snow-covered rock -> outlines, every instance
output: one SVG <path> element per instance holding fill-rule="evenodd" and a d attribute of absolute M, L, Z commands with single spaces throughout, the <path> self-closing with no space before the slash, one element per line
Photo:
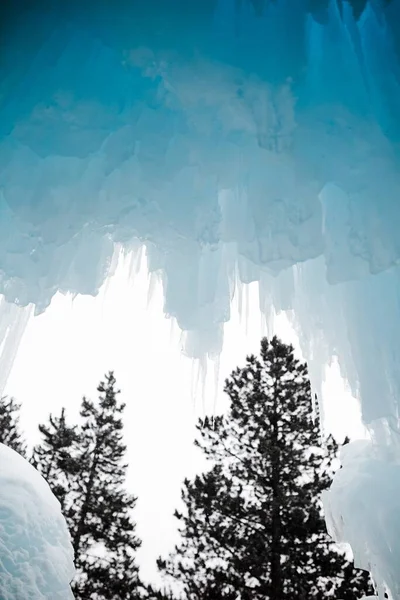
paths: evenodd
<path fill-rule="evenodd" d="M 66 523 L 61 513 L 60 505 L 43 478 L 23 457 L 0 443 L 0 600 L 73 600 L 69 584 L 74 575 L 73 552 Z"/>

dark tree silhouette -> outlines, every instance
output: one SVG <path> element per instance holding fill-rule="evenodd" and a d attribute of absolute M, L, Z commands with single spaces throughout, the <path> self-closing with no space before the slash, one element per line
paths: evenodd
<path fill-rule="evenodd" d="M 83 397 L 81 410 L 82 424 L 79 428 L 66 426 L 64 410 L 59 419 L 50 418 L 50 425 L 39 427 L 45 440 L 34 451 L 34 463 L 48 481 L 56 496 L 60 499 L 70 531 L 78 576 L 71 586 L 76 600 L 135 600 L 143 597 L 144 587 L 140 581 L 136 561 L 136 555 L 140 542 L 135 533 L 135 525 L 131 513 L 136 503 L 136 498 L 126 493 L 124 488 L 127 465 L 123 463 L 126 449 L 123 439 L 123 424 L 122 417 L 125 405 L 118 400 L 118 391 L 113 373 L 109 373 L 98 388 L 99 396 L 97 403 Z"/>
<path fill-rule="evenodd" d="M 48 425 L 39 424 L 39 430 L 42 435 L 42 439 L 41 443 L 35 446 L 32 453 L 31 463 L 42 475 L 47 482 L 60 503 L 63 512 L 65 512 L 68 505 L 67 498 L 73 489 L 74 481 L 79 474 L 80 468 L 79 462 L 77 458 L 80 438 L 77 426 L 69 426 L 66 421 L 65 410 L 63 407 L 59 418 L 50 414 Z"/>
<path fill-rule="evenodd" d="M 0 442 L 14 450 L 25 457 L 26 455 L 26 443 L 20 431 L 19 422 L 19 413 L 21 406 L 11 397 L 0 397 Z"/>
<path fill-rule="evenodd" d="M 313 413 L 309 380 L 306 366 L 295 359 L 292 348 L 275 338 L 270 342 L 262 340 L 260 357 L 248 356 L 245 367 L 236 369 L 226 383 L 225 390 L 231 401 L 229 415 L 201 421 L 198 426 L 199 438 L 196 443 L 213 463 L 211 470 L 191 481 L 185 480 L 182 496 L 186 510 L 174 513 L 181 525 L 182 540 L 168 560 L 158 560 L 162 572 L 181 584 L 186 600 L 326 600 L 326 596 L 348 600 L 355 600 L 370 590 L 369 575 L 355 568 L 344 554 L 340 553 L 327 533 L 320 499 L 321 495 L 330 485 L 338 448 L 331 436 L 322 447 L 318 419 Z"/>

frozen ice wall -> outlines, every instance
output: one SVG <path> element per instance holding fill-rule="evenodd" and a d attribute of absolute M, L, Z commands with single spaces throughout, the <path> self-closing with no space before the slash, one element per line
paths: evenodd
<path fill-rule="evenodd" d="M 356 565 L 372 572 L 379 590 L 383 599 L 385 590 L 390 590 L 392 599 L 400 598 L 399 564 L 400 548 L 400 469 L 398 449 L 381 439 L 373 442 L 365 440 L 356 441 L 342 448 L 342 467 L 336 475 L 331 490 L 324 498 L 327 517 L 328 530 L 336 540 L 350 543 L 353 551 Z"/>
<path fill-rule="evenodd" d="M 60 505 L 39 473 L 24 459 L 14 451 L 0 443 L 0 600 L 74 600 L 69 584 L 74 575 L 73 552 L 65 520 L 61 514 Z"/>
<path fill-rule="evenodd" d="M 391 442 L 399 435 L 400 340 L 400 201 L 400 0 L 122 0 L 84 1 L 17 0 L 1 3 L 0 126 L 0 290 L 9 302 L 44 310 L 57 290 L 95 294 L 107 274 L 116 242 L 128 250 L 139 241 L 147 246 L 150 269 L 163 275 L 166 313 L 175 317 L 186 335 L 186 349 L 192 356 L 219 353 L 235 284 L 260 280 L 260 307 L 268 315 L 272 308 L 289 311 L 301 338 L 317 390 L 325 363 L 337 354 L 343 373 L 362 400 L 363 414 L 378 435 L 389 418 Z M 15 348 L 8 324 L 9 347 Z"/>
<path fill-rule="evenodd" d="M 397 411 L 399 378 L 397 344 L 387 343 L 398 338 L 397 315 L 400 243 L 399 166 L 400 104 L 399 75 L 400 3 L 375 0 L 241 0 L 169 0 L 78 2 L 17 1 L 1 4 L 2 56 L 0 91 L 0 289 L 8 301 L 44 310 L 57 290 L 95 294 L 107 274 L 116 241 L 128 250 L 137 239 L 147 245 L 150 269 L 162 272 L 165 290 L 165 309 L 187 333 L 187 350 L 191 355 L 219 352 L 235 281 L 261 280 L 262 308 L 293 309 L 309 357 L 338 355 L 344 372 L 362 396 L 366 420 Z"/>

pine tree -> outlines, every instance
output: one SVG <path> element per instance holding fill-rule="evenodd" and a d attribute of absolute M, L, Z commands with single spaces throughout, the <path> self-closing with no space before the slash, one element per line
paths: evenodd
<path fill-rule="evenodd" d="M 174 513 L 181 525 L 181 541 L 167 561 L 159 559 L 158 565 L 162 572 L 181 584 L 186 600 L 325 600 L 327 596 L 349 600 L 355 600 L 371 590 L 367 573 L 355 569 L 344 554 L 340 553 L 327 533 L 320 499 L 321 495 L 330 485 L 338 448 L 331 436 L 322 447 L 318 419 L 313 415 L 310 386 L 306 366 L 295 359 L 292 347 L 275 338 L 269 343 L 265 338 L 261 343 L 261 357 L 249 356 L 245 367 L 234 371 L 224 387 L 231 401 L 229 414 L 198 422 L 199 438 L 196 442 L 213 464 L 210 470 L 192 481 L 186 480 L 182 494 L 185 510 Z"/>
<path fill-rule="evenodd" d="M 67 497 L 71 492 L 74 481 L 79 473 L 80 467 L 77 456 L 80 438 L 77 426 L 69 426 L 66 421 L 65 408 L 62 408 L 60 417 L 55 417 L 50 414 L 48 426 L 43 424 L 39 425 L 39 430 L 42 435 L 42 439 L 41 443 L 35 446 L 32 453 L 31 463 L 42 475 L 49 485 L 54 494 L 60 502 L 62 511 L 66 511 L 67 501 Z"/>
<path fill-rule="evenodd" d="M 26 455 L 26 445 L 19 428 L 19 413 L 21 406 L 13 398 L 1 397 L 0 400 L 0 442 L 14 450 L 25 457 Z"/>
<path fill-rule="evenodd" d="M 122 417 L 125 405 L 119 402 L 117 397 L 119 392 L 115 389 L 116 381 L 112 372 L 106 376 L 106 383 L 101 383 L 98 388 L 99 400 L 95 403 L 85 398 L 82 402 L 81 416 L 83 421 L 77 457 L 80 467 L 66 515 L 69 524 L 78 576 L 72 587 L 76 599 L 133 600 L 140 597 L 141 584 L 139 579 L 135 556 L 141 544 L 135 534 L 135 525 L 130 514 L 136 503 L 136 498 L 126 493 L 124 489 L 127 466 L 123 461 L 126 449 L 122 439 L 123 422 Z"/>
<path fill-rule="evenodd" d="M 136 503 L 136 498 L 126 493 L 124 487 L 127 466 L 123 462 L 126 449 L 122 439 L 123 424 L 122 417 L 125 405 L 119 402 L 114 375 L 110 372 L 98 388 L 99 396 L 97 403 L 83 397 L 81 409 L 82 426 L 67 426 L 64 409 L 59 418 L 50 417 L 50 425 L 40 427 L 44 442 L 36 447 L 33 456 L 33 464 L 39 469 L 62 504 L 62 509 L 68 525 L 74 551 L 77 576 L 71 586 L 76 600 L 135 600 L 142 597 L 141 592 L 144 588 L 139 579 L 135 556 L 140 543 L 135 534 L 135 525 L 130 514 Z"/>

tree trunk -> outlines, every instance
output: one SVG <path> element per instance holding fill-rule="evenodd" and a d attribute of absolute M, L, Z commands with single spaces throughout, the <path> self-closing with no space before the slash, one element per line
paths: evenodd
<path fill-rule="evenodd" d="M 80 544 L 87 515 L 89 502 L 92 491 L 94 481 L 95 471 L 97 465 L 98 455 L 98 450 L 97 445 L 94 452 L 93 462 L 91 466 L 88 483 L 86 489 L 85 497 L 82 505 L 81 510 L 80 516 L 77 528 L 73 537 L 72 543 L 74 552 L 75 563 L 77 563 Z"/>
<path fill-rule="evenodd" d="M 271 587 L 270 600 L 283 600 L 283 587 L 281 563 L 281 502 L 280 479 L 280 460 L 278 442 L 279 438 L 277 404 L 277 392 L 275 384 L 274 397 L 274 415 L 271 420 L 272 430 L 271 465 L 272 500 L 271 523 L 272 528 L 271 547 Z"/>

